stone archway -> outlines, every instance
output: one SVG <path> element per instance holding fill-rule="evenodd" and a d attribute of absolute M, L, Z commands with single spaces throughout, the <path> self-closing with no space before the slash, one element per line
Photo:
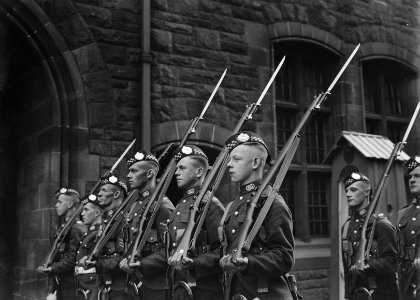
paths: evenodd
<path fill-rule="evenodd" d="M 56 217 L 51 196 L 60 185 L 74 186 L 84 193 L 86 182 L 79 175 L 93 165 L 95 174 L 99 168 L 99 160 L 97 156 L 89 154 L 88 109 L 86 101 L 86 90 L 80 70 L 80 64 L 66 45 L 72 42 L 65 39 L 51 20 L 37 3 L 31 0 L 14 1 L 2 0 L 0 4 L 0 17 L 1 27 L 0 38 L 3 42 L 0 51 L 0 105 L 2 105 L 0 131 L 0 146 L 3 151 L 0 174 L 6 179 L 0 186 L 1 200 L 0 213 L 1 227 L 8 229 L 0 232 L 1 243 L 7 246 L 0 250 L 0 299 L 10 299 L 14 293 L 15 299 L 29 299 L 42 298 L 46 292 L 46 278 L 35 273 L 34 269 L 42 260 L 48 250 L 50 237 L 55 233 Z"/>

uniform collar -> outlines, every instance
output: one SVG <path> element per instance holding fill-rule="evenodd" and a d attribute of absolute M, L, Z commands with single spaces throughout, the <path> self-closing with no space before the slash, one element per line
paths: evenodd
<path fill-rule="evenodd" d="M 243 195 L 257 190 L 260 184 L 260 181 L 254 181 L 256 182 L 252 182 L 240 187 L 240 194 Z"/>
<path fill-rule="evenodd" d="M 150 196 L 151 192 L 149 188 L 148 190 L 142 191 L 144 192 L 139 193 L 139 196 L 141 200 L 146 198 L 146 197 Z"/>
<path fill-rule="evenodd" d="M 420 200 L 416 198 L 414 198 L 414 200 L 412 202 L 413 205 L 420 205 Z"/>
<path fill-rule="evenodd" d="M 200 186 L 194 186 L 196 187 L 192 187 L 186 190 L 184 190 L 183 198 L 191 197 L 192 196 L 198 194 L 198 193 L 200 190 Z"/>
<path fill-rule="evenodd" d="M 89 231 L 91 232 L 97 230 L 98 230 L 101 225 L 102 224 L 96 224 L 94 225 L 90 225 L 88 228 Z"/>

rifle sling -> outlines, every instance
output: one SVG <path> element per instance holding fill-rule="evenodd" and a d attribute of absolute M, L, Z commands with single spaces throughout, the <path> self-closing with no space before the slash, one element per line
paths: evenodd
<path fill-rule="evenodd" d="M 284 179 L 286 173 L 297 149 L 300 139 L 296 134 L 290 148 L 287 153 L 282 164 L 273 187 L 267 186 L 266 189 L 268 189 L 268 196 L 263 205 L 246 239 L 242 249 L 248 250 L 253 240 L 261 227 L 264 220 L 277 194 L 277 191 L 280 187 Z"/>

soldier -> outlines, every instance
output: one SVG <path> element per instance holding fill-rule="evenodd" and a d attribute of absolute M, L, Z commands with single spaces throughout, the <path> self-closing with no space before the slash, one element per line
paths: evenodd
<path fill-rule="evenodd" d="M 58 282 L 57 291 L 57 299 L 74 299 L 74 292 L 75 284 L 73 274 L 76 257 L 76 252 L 79 246 L 79 243 L 82 238 L 86 228 L 77 216 L 77 221 L 72 227 L 69 232 L 64 238 L 63 243 L 59 247 L 58 255 L 51 266 L 39 266 L 37 269 L 38 272 L 53 276 L 55 281 Z M 61 226 L 60 230 L 64 227 L 69 218 L 73 216 L 80 202 L 80 198 L 79 194 L 76 190 L 68 188 L 60 188 L 55 194 L 57 201 L 56 205 L 55 205 L 58 217 L 64 218 L 64 222 Z"/>
<path fill-rule="evenodd" d="M 122 179 L 115 175 L 112 174 L 101 179 L 100 184 L 100 188 L 98 194 L 98 203 L 104 210 L 103 222 L 106 223 L 111 218 L 114 213 L 119 207 L 124 199 L 127 195 L 128 191 L 127 186 Z"/>
<path fill-rule="evenodd" d="M 141 260 L 136 262 L 135 266 L 128 266 L 128 260 L 132 250 L 130 247 L 135 239 L 139 223 L 146 207 L 150 200 L 151 195 L 156 186 L 156 179 L 159 169 L 159 162 L 153 154 L 144 151 L 140 151 L 126 161 L 129 168 L 129 172 L 127 176 L 129 182 L 130 188 L 138 192 L 138 198 L 131 208 L 125 219 L 125 223 L 122 231 L 119 237 L 119 246 L 123 249 L 121 253 L 124 258 L 120 263 L 120 268 L 128 273 L 129 277 L 128 284 L 130 288 L 132 299 L 155 300 L 164 300 L 168 293 L 168 285 L 165 275 L 166 271 L 156 271 L 153 265 L 147 264 L 147 257 L 164 247 L 163 238 L 166 226 L 163 226 L 173 210 L 174 206 L 167 197 L 163 197 L 162 202 L 158 209 L 150 234 L 147 238 L 147 242 L 141 252 Z"/>
<path fill-rule="evenodd" d="M 393 300 L 398 299 L 398 291 L 396 281 L 396 262 L 397 254 L 396 231 L 395 227 L 381 214 L 372 216 L 368 228 L 366 239 L 368 240 L 374 226 L 373 240 L 368 260 L 363 269 L 359 269 L 355 264 L 355 258 L 360 240 L 360 232 L 365 220 L 368 207 L 372 191 L 370 180 L 364 175 L 358 172 L 354 172 L 343 178 L 348 205 L 351 215 L 342 227 L 342 250 L 345 281 L 345 299 L 370 299 Z"/>
<path fill-rule="evenodd" d="M 100 274 L 100 280 L 101 284 L 100 289 L 100 293 L 104 294 L 108 294 L 109 299 L 114 300 L 125 299 L 126 275 L 119 267 L 119 260 L 116 261 L 118 244 L 117 246 L 117 233 L 109 239 L 109 240 L 101 251 L 99 256 L 92 261 L 86 261 L 86 264 L 91 267 L 95 267 L 98 274 Z M 103 229 L 112 217 L 114 213 L 119 207 L 124 199 L 127 195 L 128 190 L 126 185 L 122 179 L 115 175 L 112 174 L 101 179 L 100 183 L 99 192 L 97 198 L 97 202 L 104 212 L 102 217 Z"/>
<path fill-rule="evenodd" d="M 85 203 L 81 214 L 83 222 L 88 228 L 87 232 L 84 233 L 84 237 L 80 242 L 79 248 L 77 252 L 75 272 L 78 283 L 78 299 L 88 299 L 92 300 L 96 299 L 100 299 L 99 292 L 100 292 L 101 278 L 96 269 L 96 268 L 86 263 L 86 259 L 92 251 L 98 238 L 102 234 L 103 226 L 102 221 L 103 209 L 99 204 L 95 195 L 89 195 L 89 200 Z"/>
<path fill-rule="evenodd" d="M 218 235 L 218 227 L 224 212 L 224 207 L 215 197 L 210 204 L 208 212 L 205 218 L 203 227 L 196 244 L 197 246 L 191 259 L 182 253 L 174 253 L 182 236 L 189 222 L 191 209 L 199 192 L 208 169 L 208 158 L 200 148 L 192 145 L 187 145 L 176 151 L 175 158 L 177 164 L 175 174 L 178 187 L 184 191 L 184 195 L 167 221 L 168 225 L 167 243 L 167 247 L 166 251 L 161 251 L 152 256 L 147 259 L 149 265 L 160 268 L 162 271 L 166 270 L 169 262 L 171 269 L 168 273 L 171 282 L 174 286 L 175 295 L 175 299 L 183 299 L 185 293 L 193 296 L 194 300 L 210 300 L 221 299 L 223 296 L 220 281 L 221 270 L 217 263 L 220 258 L 219 248 L 220 246 Z M 171 255 L 168 260 L 166 253 Z"/>
<path fill-rule="evenodd" d="M 420 260 L 419 249 L 420 239 L 419 241 L 420 227 L 420 156 L 416 156 L 410 158 L 406 163 L 409 187 L 410 192 L 414 199 L 411 203 L 400 210 L 397 215 L 399 252 L 398 255 L 399 260 L 398 273 L 400 293 L 400 299 L 403 300 L 420 299 L 420 292 L 418 292 L 420 285 L 419 280 Z"/>
<path fill-rule="evenodd" d="M 293 299 L 284 275 L 289 272 L 294 263 L 294 240 L 292 230 L 292 219 L 290 210 L 281 196 L 277 195 L 272 204 L 256 237 L 253 241 L 249 251 L 242 257 L 233 263 L 231 254 L 224 255 L 220 261 L 220 265 L 227 273 L 233 273 L 230 289 L 224 292 L 229 294 L 229 299 L 235 295 L 241 295 L 249 299 L 257 297 L 261 299 Z M 253 132 L 243 132 L 230 137 L 226 142 L 230 155 L 230 160 L 227 166 L 232 182 L 240 184 L 240 194 L 228 206 L 222 222 L 225 244 L 228 249 L 241 229 L 241 224 L 244 222 L 249 202 L 263 179 L 264 169 L 268 156 L 268 150 L 264 141 Z"/>

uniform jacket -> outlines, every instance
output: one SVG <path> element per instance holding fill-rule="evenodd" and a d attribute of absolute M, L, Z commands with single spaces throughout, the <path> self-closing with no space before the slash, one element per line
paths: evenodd
<path fill-rule="evenodd" d="M 290 210 L 281 196 L 277 195 L 272 204 L 257 235 L 251 245 L 250 250 L 246 255 L 248 258 L 248 264 L 246 269 L 233 277 L 231 285 L 231 296 L 238 294 L 244 295 L 248 300 L 258 296 L 261 300 L 272 299 L 292 299 L 287 284 L 282 276 L 290 271 L 294 263 L 294 240 L 292 230 L 292 219 Z M 260 183 L 254 182 L 241 187 L 240 191 L 240 195 L 236 197 L 230 205 L 224 223 L 224 234 L 227 244 L 227 249 L 234 240 L 241 226 L 245 219 L 247 210 L 247 203 L 251 200 Z"/>
<path fill-rule="evenodd" d="M 72 275 L 74 271 L 74 268 L 76 260 L 76 255 L 80 242 L 84 235 L 87 229 L 85 225 L 80 221 L 76 221 L 69 232 L 64 239 L 63 244 L 59 245 L 59 249 L 58 254 L 54 262 L 51 267 L 52 268 L 51 275 L 56 275 L 60 276 L 65 275 Z M 61 229 L 66 225 L 62 224 Z"/>
<path fill-rule="evenodd" d="M 103 224 L 97 224 L 89 226 L 87 232 L 85 232 L 77 252 L 76 261 L 76 269 L 84 266 L 79 264 L 80 260 L 84 257 L 91 254 L 98 238 L 101 234 L 103 228 Z M 85 290 L 90 290 L 91 299 L 95 299 L 94 298 L 101 284 L 100 277 L 97 272 L 91 272 L 93 273 L 79 274 L 76 275 L 78 281 L 79 287 Z"/>
<path fill-rule="evenodd" d="M 166 269 L 162 272 L 157 272 L 154 270 L 150 272 L 148 271 L 154 267 L 148 264 L 148 257 L 164 248 L 164 234 L 166 230 L 166 221 L 174 209 L 174 207 L 170 200 L 166 196 L 163 198 L 155 219 L 149 236 L 148 236 L 146 244 L 142 250 L 140 262 L 141 266 L 134 273 L 130 275 L 130 280 L 136 283 L 140 281 L 148 288 L 155 290 L 162 290 L 168 288 L 166 277 Z M 132 206 L 129 212 L 126 216 L 122 231 L 120 233 L 118 240 L 118 245 L 121 257 L 127 257 L 131 254 L 132 250 L 131 246 L 134 242 L 137 235 L 137 229 L 143 213 L 149 201 L 152 191 L 148 190 L 143 192 Z"/>
<path fill-rule="evenodd" d="M 218 199 L 213 198 L 206 216 L 204 222 L 202 230 L 196 243 L 196 248 L 193 258 L 193 267 L 188 270 L 178 271 L 172 270 L 175 272 L 173 280 L 175 284 L 178 281 L 190 282 L 192 281 L 196 283 L 196 288 L 221 292 L 221 268 L 219 267 L 220 253 L 220 242 L 218 236 L 218 228 L 224 212 L 224 207 Z M 200 190 L 199 186 L 186 190 L 182 198 L 174 211 L 167 221 L 168 229 L 166 253 L 172 255 L 181 239 L 190 219 L 190 209 L 193 205 Z M 161 270 L 168 268 L 166 254 L 162 251 L 156 263 L 160 263 Z"/>
<path fill-rule="evenodd" d="M 58 288 L 60 292 L 59 291 L 59 295 L 64 289 L 69 290 L 68 294 L 74 294 L 75 283 L 74 276 L 74 269 L 76 261 L 76 256 L 80 241 L 83 237 L 84 233 L 87 229 L 85 225 L 79 220 L 71 227 L 71 229 L 64 238 L 63 243 L 59 246 L 59 250 L 54 262 L 51 267 L 51 271 L 50 276 L 58 276 L 60 279 Z M 61 230 L 65 225 L 64 222 L 59 230 Z"/>
<path fill-rule="evenodd" d="M 412 265 L 413 260 L 416 258 L 420 243 L 420 201 L 415 199 L 412 203 L 404 207 L 399 211 L 397 216 L 398 232 L 398 256 L 399 260 L 398 265 L 399 265 L 398 269 L 400 281 L 400 292 L 406 293 L 412 295 L 412 289 L 411 283 L 417 285 L 417 279 L 418 273 Z"/>
<path fill-rule="evenodd" d="M 110 238 L 100 253 L 97 258 L 97 262 L 96 266 L 97 273 L 101 275 L 101 281 L 102 285 L 110 286 L 112 291 L 121 291 L 125 290 L 126 284 L 126 272 L 125 272 L 119 268 L 119 261 L 121 260 L 118 254 L 118 234 L 121 229 L 121 225 L 115 232 L 114 236 Z M 102 226 L 104 229 L 114 214 L 114 210 L 108 210 L 104 211 L 102 220 L 103 220 Z"/>
<path fill-rule="evenodd" d="M 356 212 L 347 220 L 342 229 L 342 233 L 346 235 L 342 237 L 342 250 L 345 279 L 345 288 L 346 298 L 353 294 L 355 289 L 359 287 L 364 287 L 370 290 L 375 289 L 375 296 L 384 295 L 394 295 L 397 300 L 398 292 L 396 281 L 396 264 L 397 253 L 396 230 L 386 217 L 381 214 L 371 218 L 370 224 L 373 224 L 374 219 L 376 218 L 376 222 L 372 245 L 368 261 L 369 269 L 361 271 L 359 276 L 355 277 L 349 274 L 349 268 L 354 264 L 354 260 L 360 240 L 360 234 L 366 215 L 367 210 L 363 209 L 360 211 Z M 372 226 L 370 225 L 367 232 L 368 238 L 371 233 Z"/>

